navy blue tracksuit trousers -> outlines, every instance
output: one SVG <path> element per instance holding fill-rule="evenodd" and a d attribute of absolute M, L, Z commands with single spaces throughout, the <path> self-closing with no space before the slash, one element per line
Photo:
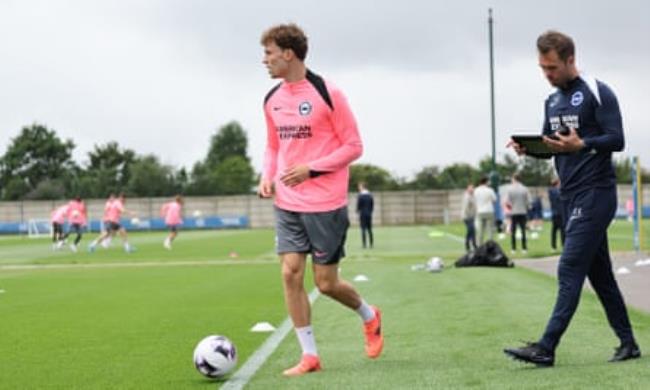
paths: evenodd
<path fill-rule="evenodd" d="M 573 315 L 577 309 L 584 280 L 588 278 L 606 312 L 609 323 L 622 343 L 633 342 L 634 338 L 624 301 L 613 274 L 607 239 L 607 229 L 615 214 L 617 204 L 615 187 L 593 188 L 576 193 L 571 199 L 562 201 L 566 234 L 565 246 L 558 265 L 559 290 L 555 306 L 543 336 L 539 343 L 544 348 L 550 351 L 555 350 Z"/>

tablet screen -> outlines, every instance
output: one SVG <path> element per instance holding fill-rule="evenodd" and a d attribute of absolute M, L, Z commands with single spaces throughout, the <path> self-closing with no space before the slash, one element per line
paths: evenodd
<path fill-rule="evenodd" d="M 512 135 L 511 138 L 526 149 L 526 154 L 535 157 L 548 158 L 554 155 L 554 152 L 544 143 L 541 135 Z"/>

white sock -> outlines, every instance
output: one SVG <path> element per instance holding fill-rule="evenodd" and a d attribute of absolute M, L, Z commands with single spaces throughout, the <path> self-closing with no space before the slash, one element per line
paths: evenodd
<path fill-rule="evenodd" d="M 375 318 L 375 312 L 362 298 L 360 307 L 356 309 L 356 311 L 361 317 L 364 322 L 370 321 L 371 320 Z"/>
<path fill-rule="evenodd" d="M 300 328 L 295 328 L 296 333 L 300 344 L 302 349 L 303 354 L 307 354 L 316 356 L 318 355 L 316 345 L 315 338 L 311 326 L 308 326 Z"/>
<path fill-rule="evenodd" d="M 125 252 L 126 250 L 127 252 L 130 251 L 130 246 L 128 242 L 125 242 L 124 245 Z"/>

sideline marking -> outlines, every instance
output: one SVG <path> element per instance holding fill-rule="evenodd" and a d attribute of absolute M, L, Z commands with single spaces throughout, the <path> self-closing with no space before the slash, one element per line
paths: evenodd
<path fill-rule="evenodd" d="M 291 320 L 288 316 L 285 320 L 248 359 L 240 369 L 234 373 L 228 381 L 219 388 L 227 390 L 238 390 L 243 388 L 257 371 L 265 362 L 268 358 L 277 348 L 282 341 L 291 330 L 293 328 Z M 309 295 L 309 301 L 312 305 L 320 294 L 316 287 Z"/>
<path fill-rule="evenodd" d="M 163 267 L 186 266 L 216 266 L 246 264 L 277 264 L 277 261 L 271 260 L 210 260 L 206 261 L 185 261 L 155 262 L 104 263 L 73 263 L 67 264 L 63 263 L 57 264 L 14 264 L 0 265 L 0 270 L 26 270 L 71 269 L 115 268 L 148 267 Z"/>

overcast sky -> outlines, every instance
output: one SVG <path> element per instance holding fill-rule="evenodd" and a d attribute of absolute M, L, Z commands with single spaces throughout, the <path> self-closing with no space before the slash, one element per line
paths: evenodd
<path fill-rule="evenodd" d="M 543 100 L 552 90 L 538 69 L 535 39 L 550 27 L 570 34 L 576 42 L 578 67 L 610 85 L 618 96 L 622 110 L 627 142 L 625 155 L 640 155 L 645 166 L 650 166 L 650 4 L 645 0 L 450 1 L 290 0 L 261 1 L 135 0 L 125 1 L 0 0 L 0 155 L 23 126 L 38 122 L 56 130 L 60 137 L 73 139 L 77 146 L 74 158 L 83 165 L 94 145 L 113 141 L 140 154 L 157 154 L 163 163 L 189 168 L 206 155 L 208 140 L 219 126 L 235 119 L 241 123 L 249 135 L 249 155 L 259 172 L 266 138 L 261 99 L 274 84 L 262 65 L 261 32 L 270 25 L 292 21 L 302 26 L 311 40 L 307 66 L 339 86 L 347 96 L 358 121 L 365 147 L 361 162 L 379 165 L 400 176 L 410 177 L 424 166 L 466 162 L 474 164 L 490 153 L 489 65 L 487 9 L 494 8 L 497 153 L 502 157 L 509 134 L 516 132 L 540 132 Z"/>

